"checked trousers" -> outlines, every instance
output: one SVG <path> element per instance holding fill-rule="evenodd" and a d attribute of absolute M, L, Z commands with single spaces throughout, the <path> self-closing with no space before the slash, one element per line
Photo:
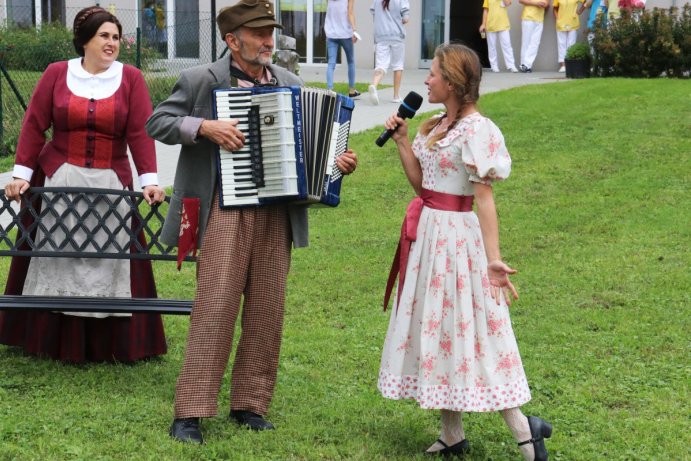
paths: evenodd
<path fill-rule="evenodd" d="M 261 415 L 266 415 L 275 387 L 283 324 L 286 282 L 290 264 L 291 240 L 287 206 L 279 205 L 226 209 L 219 209 L 217 193 L 215 194 L 197 268 L 197 290 L 191 317 L 184 363 L 177 382 L 175 401 L 175 418 L 209 417 L 217 415 L 217 400 L 223 375 L 230 356 L 236 320 L 243 300 L 241 319 L 241 333 L 232 370 L 231 391 L 231 409 L 251 411 Z"/>

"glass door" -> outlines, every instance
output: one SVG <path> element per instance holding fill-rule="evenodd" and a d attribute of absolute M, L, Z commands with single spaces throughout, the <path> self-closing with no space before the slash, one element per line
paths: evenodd
<path fill-rule="evenodd" d="M 419 68 L 429 68 L 433 59 L 436 47 L 445 41 L 448 36 L 448 25 L 445 19 L 449 13 L 449 0 L 422 0 L 422 17 L 420 58 Z"/>
<path fill-rule="evenodd" d="M 295 38 L 296 42 L 296 50 L 300 57 L 300 62 L 305 62 L 304 58 L 307 54 L 307 21 L 308 17 L 307 12 L 307 0 L 280 0 L 278 6 L 280 13 L 280 19 L 279 21 L 283 28 L 279 33 Z"/>
<path fill-rule="evenodd" d="M 300 63 L 326 62 L 326 47 L 323 26 L 325 18 L 327 0 L 281 0 L 277 2 L 280 20 L 279 21 L 283 28 L 279 33 L 295 38 L 296 42 L 296 50 L 300 57 Z"/>
<path fill-rule="evenodd" d="M 312 63 L 327 63 L 326 42 L 326 36 L 324 31 L 324 27 L 327 5 L 328 0 L 313 0 L 312 29 L 312 33 L 310 34 L 313 38 L 313 48 L 311 52 Z"/>
<path fill-rule="evenodd" d="M 483 0 L 451 0 L 449 19 L 450 27 L 448 40 L 454 40 L 462 42 L 477 52 L 484 67 L 489 67 L 489 62 L 487 56 L 487 46 L 486 39 L 481 38 L 478 30 L 482 20 L 483 10 L 482 6 Z"/>

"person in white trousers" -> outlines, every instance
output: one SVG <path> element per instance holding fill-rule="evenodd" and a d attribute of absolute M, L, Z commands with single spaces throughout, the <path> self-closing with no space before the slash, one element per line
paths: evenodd
<path fill-rule="evenodd" d="M 511 0 L 484 0 L 483 7 L 483 14 L 482 23 L 479 29 L 480 34 L 486 33 L 488 49 L 488 56 L 492 72 L 499 72 L 497 52 L 497 40 L 501 46 L 506 68 L 511 72 L 518 72 L 515 65 L 513 51 L 510 38 L 510 23 L 506 9 L 511 4 Z"/>
<path fill-rule="evenodd" d="M 545 12 L 549 5 L 548 0 L 518 0 L 523 6 L 522 17 L 522 25 L 521 62 L 519 69 L 522 72 L 532 72 L 532 67 L 537 55 L 541 39 L 543 29 Z"/>
<path fill-rule="evenodd" d="M 577 36 L 577 32 L 580 26 L 579 16 L 584 10 L 583 4 L 585 0 L 554 0 L 553 4 L 553 8 L 556 24 L 558 51 L 559 72 L 565 72 L 565 63 L 564 63 L 566 52 L 570 46 L 576 43 Z"/>

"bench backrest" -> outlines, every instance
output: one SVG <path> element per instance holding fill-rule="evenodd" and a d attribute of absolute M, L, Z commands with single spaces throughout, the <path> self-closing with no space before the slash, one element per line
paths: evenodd
<path fill-rule="evenodd" d="M 17 212 L 16 204 L 0 193 L 0 256 L 28 256 L 163 260 L 177 260 L 176 249 L 163 244 L 159 239 L 164 218 L 159 205 L 150 206 L 144 201 L 142 193 L 125 190 L 57 187 L 32 187 L 22 195 L 21 204 Z M 118 243 L 114 236 L 127 234 L 126 244 Z M 192 261 L 194 257 L 188 256 L 185 260 Z M 143 233 L 144 239 L 138 238 Z"/>

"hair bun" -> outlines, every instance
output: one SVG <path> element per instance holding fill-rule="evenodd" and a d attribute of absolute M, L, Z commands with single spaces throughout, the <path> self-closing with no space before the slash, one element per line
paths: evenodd
<path fill-rule="evenodd" d="M 76 36 L 77 31 L 86 20 L 92 15 L 96 13 L 102 12 L 107 13 L 107 11 L 101 7 L 96 6 L 94 7 L 82 9 L 75 18 L 73 26 L 73 32 Z"/>

